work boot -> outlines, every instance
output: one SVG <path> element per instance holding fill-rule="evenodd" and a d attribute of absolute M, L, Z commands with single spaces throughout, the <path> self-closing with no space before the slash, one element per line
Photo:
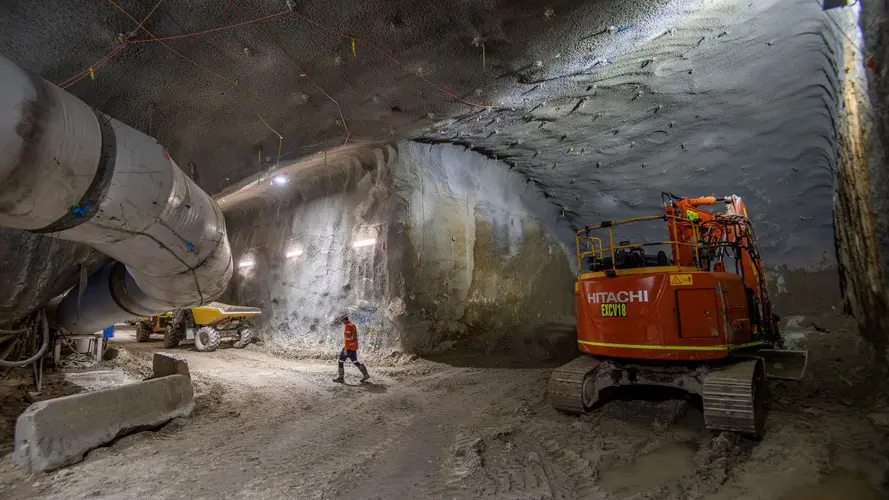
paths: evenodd
<path fill-rule="evenodd" d="M 332 379 L 333 382 L 338 383 L 344 383 L 344 378 L 343 376 L 339 376 L 336 378 Z"/>
<path fill-rule="evenodd" d="M 344 367 L 342 363 L 339 363 L 338 368 L 338 377 L 334 379 L 333 378 L 333 382 L 340 383 L 344 383 Z"/>
<path fill-rule="evenodd" d="M 363 363 L 358 366 L 362 374 L 363 375 L 360 381 L 360 382 L 364 382 L 368 380 L 370 376 L 366 367 Z"/>

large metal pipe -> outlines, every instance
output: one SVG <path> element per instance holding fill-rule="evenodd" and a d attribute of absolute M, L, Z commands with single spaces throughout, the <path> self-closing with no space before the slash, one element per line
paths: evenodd
<path fill-rule="evenodd" d="M 215 201 L 188 178 L 156 140 L 118 121 L 97 112 L 73 96 L 0 56 L 0 181 L 0 226 L 53 234 L 59 238 L 87 244 L 118 261 L 91 277 L 84 292 L 73 290 L 61 303 L 57 312 L 57 324 L 71 332 L 94 332 L 123 319 L 160 313 L 176 308 L 209 302 L 223 293 L 232 275 L 232 259 L 223 216 Z"/>

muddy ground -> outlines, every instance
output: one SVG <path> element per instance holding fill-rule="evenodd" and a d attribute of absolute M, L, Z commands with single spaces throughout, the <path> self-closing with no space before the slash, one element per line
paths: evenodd
<path fill-rule="evenodd" d="M 370 364 L 373 384 L 358 384 L 358 372 L 349 366 L 346 385 L 332 384 L 335 362 L 282 358 L 254 345 L 244 350 L 224 349 L 209 354 L 181 348 L 174 351 L 188 359 L 197 389 L 195 414 L 155 430 L 124 437 L 110 446 L 91 451 L 83 462 L 49 474 L 28 475 L 15 468 L 8 452 L 0 461 L 0 499 L 156 498 L 319 499 L 455 499 L 478 498 L 543 499 L 887 499 L 889 408 L 879 390 L 887 378 L 855 336 L 819 327 L 801 331 L 812 350 L 811 370 L 804 382 L 772 384 L 773 401 L 765 438 L 760 442 L 706 432 L 700 408 L 683 400 L 614 401 L 581 418 L 559 415 L 547 402 L 547 379 L 552 365 L 513 364 L 496 358 L 485 368 L 480 357 L 462 364 L 457 356 L 442 362 L 393 355 Z M 135 344 L 126 332 L 114 343 L 122 348 L 117 359 L 97 367 L 99 375 L 76 375 L 74 382 L 90 389 L 103 386 L 101 381 L 148 375 L 151 351 L 162 350 L 161 343 Z M 4 412 L 4 453 L 9 451 L 11 411 Z M 71 379 L 58 375 L 54 386 L 71 392 Z"/>

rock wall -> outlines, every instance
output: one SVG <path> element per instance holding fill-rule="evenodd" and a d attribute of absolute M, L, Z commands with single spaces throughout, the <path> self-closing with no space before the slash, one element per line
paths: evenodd
<path fill-rule="evenodd" d="M 537 345 L 546 349 L 553 325 L 574 325 L 573 287 L 574 273 L 562 241 L 573 238 L 570 227 L 537 188 L 511 172 L 507 165 L 459 146 L 406 143 L 401 145 L 394 167 L 397 217 L 405 226 L 389 233 L 404 253 L 396 273 L 403 284 L 408 312 L 405 323 L 411 348 L 424 350 L 436 348 L 440 342 L 471 348 L 483 352 L 492 348 Z"/>
<path fill-rule="evenodd" d="M 533 343 L 534 334 L 551 335 L 551 325 L 573 324 L 572 267 L 562 244 L 551 233 L 571 234 L 556 210 L 540 193 L 509 172 L 507 167 L 461 147 L 400 142 L 395 148 L 382 148 L 372 161 L 342 163 L 328 168 L 323 186 L 308 179 L 318 179 L 317 173 L 291 178 L 287 196 L 256 199 L 224 208 L 238 271 L 224 301 L 261 307 L 265 311 L 258 325 L 267 342 L 286 350 L 330 352 L 341 344 L 341 330 L 331 322 L 339 313 L 347 312 L 359 325 L 364 350 L 426 352 L 449 347 L 487 350 L 506 345 Z M 544 339 L 540 347 L 545 350 L 552 341 Z"/>
<path fill-rule="evenodd" d="M 854 314 L 864 335 L 884 350 L 889 344 L 889 253 L 889 166 L 886 152 L 889 148 L 889 44 L 889 2 L 882 0 L 861 1 L 859 28 L 849 30 L 846 66 L 847 77 L 843 95 L 843 131 L 841 145 L 844 163 L 839 192 L 837 219 L 838 246 L 840 250 L 845 297 L 848 310 Z"/>
<path fill-rule="evenodd" d="M 263 308 L 263 314 L 257 325 L 266 341 L 283 349 L 308 352 L 318 350 L 327 352 L 342 344 L 342 330 L 333 320 L 340 314 L 349 313 L 362 327 L 362 341 L 364 348 L 390 347 L 398 344 L 398 331 L 391 319 L 398 316 L 398 303 L 390 304 L 388 261 L 384 235 L 393 210 L 386 200 L 389 190 L 385 154 L 389 151 L 384 149 L 368 163 L 346 162 L 330 166 L 323 176 L 314 175 L 313 179 L 294 177 L 285 197 L 255 200 L 245 206 L 226 209 L 226 215 L 237 271 L 223 301 Z M 354 248 L 353 242 L 377 237 L 381 245 Z"/>
<path fill-rule="evenodd" d="M 51 299 L 78 283 L 81 267 L 88 276 L 98 270 L 107 261 L 107 257 L 85 245 L 58 239 L 52 235 L 30 233 L 14 229 L 0 228 L 0 302 L 0 327 L 11 325 Z"/>

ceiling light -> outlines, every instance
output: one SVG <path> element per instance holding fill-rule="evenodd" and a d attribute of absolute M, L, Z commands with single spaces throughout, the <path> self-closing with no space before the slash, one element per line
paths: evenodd
<path fill-rule="evenodd" d="M 285 256 L 288 258 L 299 256 L 303 254 L 303 250 L 292 250 L 287 252 L 286 252 Z"/>
<path fill-rule="evenodd" d="M 238 267 L 241 268 L 245 268 L 252 267 L 255 263 L 254 261 L 248 260 L 243 260 L 239 262 Z"/>
<path fill-rule="evenodd" d="M 274 182 L 279 185 L 283 185 L 287 183 L 288 179 L 283 175 L 279 175 L 274 178 Z"/>
<path fill-rule="evenodd" d="M 363 240 L 360 240 L 353 242 L 352 246 L 356 248 L 368 246 L 370 246 L 374 244 L 376 240 L 374 239 L 367 239 Z"/>

